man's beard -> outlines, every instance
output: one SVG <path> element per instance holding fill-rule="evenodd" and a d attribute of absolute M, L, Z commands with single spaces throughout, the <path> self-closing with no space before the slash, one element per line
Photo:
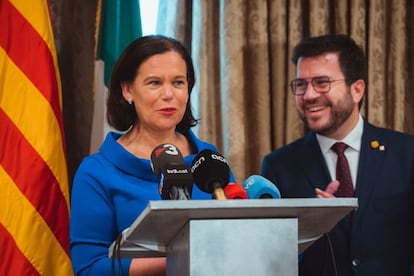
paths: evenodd
<path fill-rule="evenodd" d="M 354 107 L 354 103 L 350 91 L 349 87 L 345 95 L 335 106 L 331 105 L 331 110 L 329 120 L 326 124 L 320 127 L 316 128 L 314 127 L 312 128 L 304 114 L 299 114 L 300 117 L 305 124 L 308 129 L 310 129 L 316 133 L 326 136 L 328 136 L 338 130 L 338 128 L 342 126 L 345 121 L 349 118 L 353 111 Z"/>

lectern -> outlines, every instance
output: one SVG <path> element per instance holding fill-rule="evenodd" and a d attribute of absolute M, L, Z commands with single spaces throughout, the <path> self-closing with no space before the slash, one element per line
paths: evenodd
<path fill-rule="evenodd" d="M 192 276 L 267 275 L 298 275 L 298 256 L 318 238 L 331 230 L 340 219 L 357 207 L 358 203 L 356 198 L 341 198 L 329 199 L 307 198 L 305 199 L 260 199 L 238 200 L 180 200 L 150 201 L 146 208 L 128 229 L 123 230 L 121 239 L 113 243 L 109 249 L 109 257 L 115 256 L 114 249 L 118 248 L 116 257 L 144 257 L 167 256 L 167 275 Z"/>

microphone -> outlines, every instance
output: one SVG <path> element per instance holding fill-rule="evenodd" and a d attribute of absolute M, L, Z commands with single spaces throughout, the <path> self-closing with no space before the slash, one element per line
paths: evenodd
<path fill-rule="evenodd" d="M 185 163 L 182 155 L 176 146 L 169 144 L 161 144 L 154 148 L 151 154 L 151 166 L 152 170 L 157 177 L 161 175 L 161 179 L 159 188 L 162 199 L 167 200 L 186 200 L 191 199 L 193 179 L 190 169 Z"/>
<path fill-rule="evenodd" d="M 202 191 L 213 194 L 213 198 L 220 200 L 227 199 L 223 189 L 229 181 L 230 177 L 230 168 L 226 159 L 220 154 L 214 151 L 209 149 L 205 149 L 200 152 L 194 159 L 192 164 L 191 171 L 193 175 L 195 183 Z"/>
<path fill-rule="evenodd" d="M 229 199 L 248 199 L 247 194 L 243 188 L 239 183 L 230 183 L 224 187 L 224 192 L 228 200 Z"/>
<path fill-rule="evenodd" d="M 248 198 L 251 199 L 256 199 L 273 198 L 277 199 L 281 197 L 280 193 L 277 187 L 270 181 L 262 176 L 258 175 L 250 175 L 245 181 L 242 185 L 247 194 Z"/>

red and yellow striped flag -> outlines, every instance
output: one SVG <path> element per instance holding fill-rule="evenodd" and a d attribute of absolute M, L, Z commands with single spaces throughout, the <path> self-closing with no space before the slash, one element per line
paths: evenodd
<path fill-rule="evenodd" d="M 73 275 L 69 253 L 69 190 L 65 152 L 62 107 L 61 85 L 50 17 L 48 0 L 0 0 L 0 260 L 0 275 Z"/>

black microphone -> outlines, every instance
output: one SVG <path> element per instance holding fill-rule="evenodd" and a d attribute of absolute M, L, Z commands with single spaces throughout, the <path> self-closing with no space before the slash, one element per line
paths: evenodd
<path fill-rule="evenodd" d="M 160 192 L 162 199 L 181 200 L 186 200 L 191 199 L 193 179 L 190 169 L 185 163 L 182 155 L 176 146 L 169 144 L 161 144 L 154 148 L 151 154 L 151 167 L 156 177 L 161 175 L 160 188 Z"/>
<path fill-rule="evenodd" d="M 275 184 L 270 181 L 262 176 L 258 175 L 250 175 L 245 181 L 242 185 L 247 194 L 248 198 L 251 199 L 276 198 L 275 199 L 281 198 L 280 192 L 279 191 Z"/>
<path fill-rule="evenodd" d="M 230 177 L 230 168 L 228 163 L 226 159 L 220 154 L 214 151 L 209 149 L 205 149 L 198 154 L 193 161 L 191 169 L 194 179 L 194 181 L 196 184 L 202 191 L 213 194 L 213 198 L 221 200 L 226 198 L 223 188 L 228 184 Z"/>

